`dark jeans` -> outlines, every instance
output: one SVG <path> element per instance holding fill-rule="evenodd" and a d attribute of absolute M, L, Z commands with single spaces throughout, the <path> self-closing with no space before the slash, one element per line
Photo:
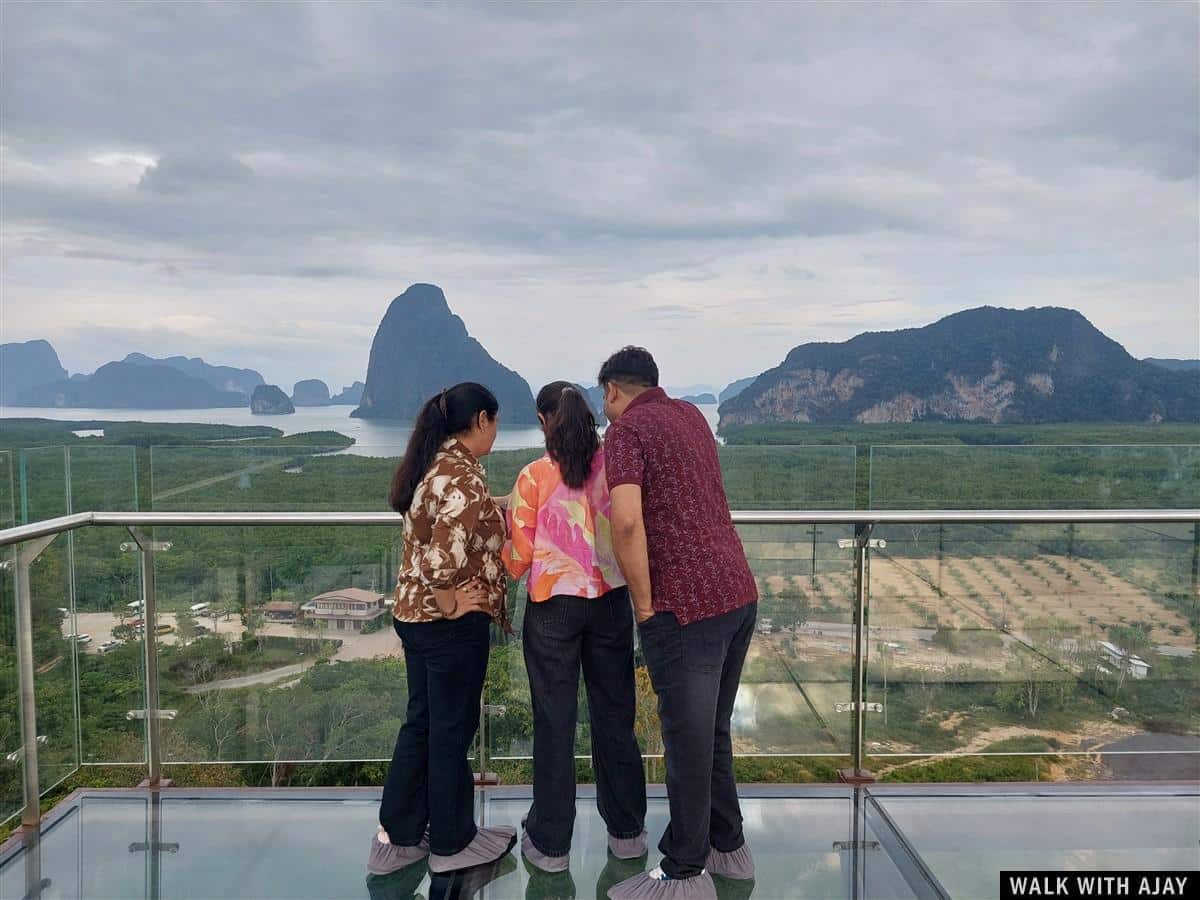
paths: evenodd
<path fill-rule="evenodd" d="M 757 603 L 721 615 L 681 626 L 674 614 L 659 612 L 639 627 L 643 651 L 658 703 L 665 754 L 670 821 L 659 845 L 664 873 L 681 878 L 698 875 L 705 866 L 710 847 L 729 853 L 745 843 L 733 767 L 730 722 L 742 668 L 755 627 Z"/>
<path fill-rule="evenodd" d="M 464 849 L 475 837 L 474 806 L 474 778 L 467 758 L 479 724 L 482 690 L 488 662 L 490 618 L 485 614 L 472 612 L 456 620 L 416 623 L 393 622 L 404 648 L 408 685 L 406 720 L 399 733 L 381 800 L 380 822 L 393 844 L 410 846 L 420 843 L 428 825 L 431 853 L 449 856 Z"/>
<path fill-rule="evenodd" d="M 581 666 L 587 693 L 598 810 L 612 836 L 630 839 L 643 833 L 646 808 L 645 780 L 641 755 L 634 733 L 636 703 L 633 660 L 633 618 L 629 594 L 623 586 L 595 599 L 559 595 L 539 603 L 527 602 L 522 639 L 534 715 L 534 798 L 525 828 L 536 849 L 552 857 L 569 854 L 576 808 L 575 751 L 579 678 Z"/>

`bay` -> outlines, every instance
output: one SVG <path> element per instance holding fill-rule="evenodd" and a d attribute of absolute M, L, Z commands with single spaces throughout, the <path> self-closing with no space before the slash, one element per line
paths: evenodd
<path fill-rule="evenodd" d="M 295 413 L 281 416 L 254 415 L 247 407 L 201 409 L 159 409 L 147 410 L 129 409 L 5 407 L 0 408 L 0 418 L 36 418 L 60 421 L 133 421 L 155 423 L 189 423 L 243 426 L 266 426 L 280 429 L 286 435 L 318 431 L 336 431 L 356 441 L 342 453 L 369 457 L 393 457 L 402 455 L 412 430 L 412 422 L 396 420 L 369 420 L 350 417 L 352 406 L 298 407 Z M 544 444 L 540 428 L 525 426 L 505 426 L 501 415 L 501 427 L 494 449 L 507 450 L 539 447 Z M 718 420 L 716 403 L 699 406 L 715 433 Z"/>

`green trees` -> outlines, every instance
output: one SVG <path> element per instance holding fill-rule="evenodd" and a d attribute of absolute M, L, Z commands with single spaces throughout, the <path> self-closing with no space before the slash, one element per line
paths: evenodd
<path fill-rule="evenodd" d="M 182 611 L 176 614 L 176 630 L 178 638 L 180 644 L 185 646 L 190 643 L 197 635 L 197 621 L 194 615 L 189 611 Z"/>

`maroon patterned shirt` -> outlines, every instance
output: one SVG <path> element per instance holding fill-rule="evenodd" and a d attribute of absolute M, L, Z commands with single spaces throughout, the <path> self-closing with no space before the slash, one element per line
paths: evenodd
<path fill-rule="evenodd" d="M 622 484 L 640 484 L 649 560 L 653 607 L 656 612 L 672 612 L 683 625 L 723 614 L 757 601 L 757 587 L 729 512 L 715 441 L 709 423 L 693 404 L 668 397 L 661 388 L 652 388 L 635 397 L 621 417 L 608 426 L 605 435 L 606 472 L 610 490 Z"/>

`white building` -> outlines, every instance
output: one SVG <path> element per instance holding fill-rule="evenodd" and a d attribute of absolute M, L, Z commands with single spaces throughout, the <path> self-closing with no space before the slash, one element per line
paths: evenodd
<path fill-rule="evenodd" d="M 1137 656 L 1129 654 L 1110 642 L 1101 640 L 1098 644 L 1107 661 L 1119 671 L 1123 669 L 1127 670 L 1131 677 L 1142 680 L 1148 676 L 1150 665 Z"/>
<path fill-rule="evenodd" d="M 365 624 L 372 622 L 387 614 L 386 597 L 376 592 L 355 588 L 345 588 L 326 592 L 313 598 L 301 607 L 301 611 L 306 619 L 329 622 L 328 629 L 342 631 L 361 631 Z"/>

